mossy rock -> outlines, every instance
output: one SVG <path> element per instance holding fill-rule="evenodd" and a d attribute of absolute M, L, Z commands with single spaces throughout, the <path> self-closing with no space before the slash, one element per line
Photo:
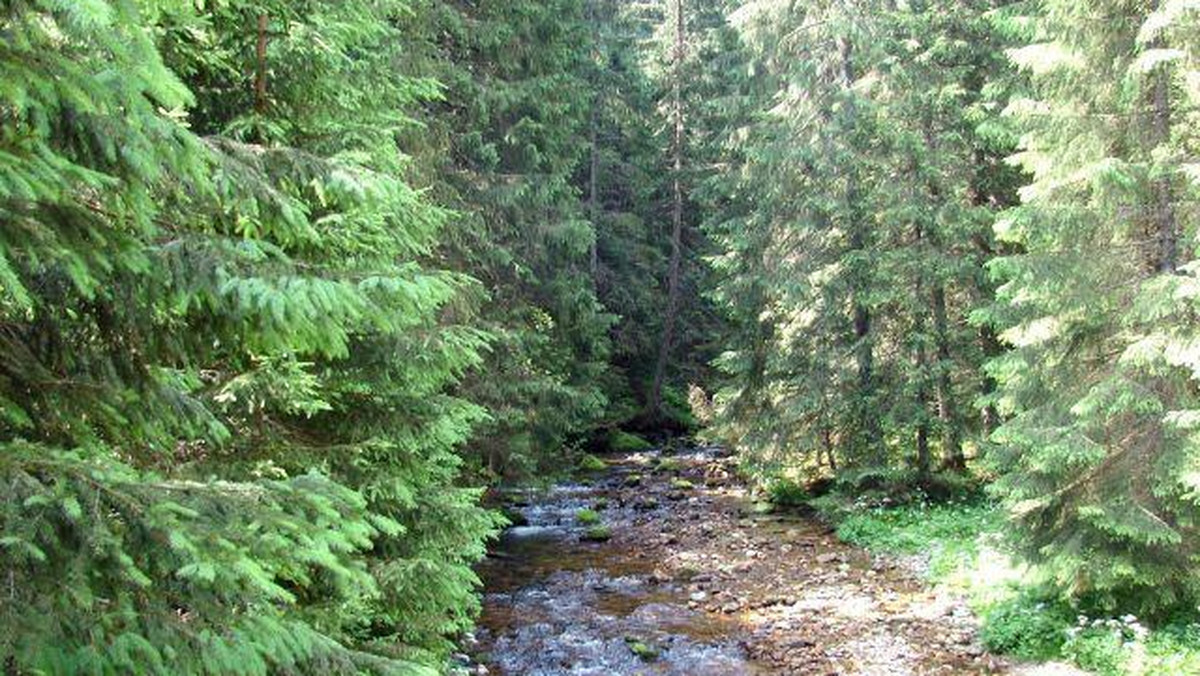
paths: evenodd
<path fill-rule="evenodd" d="M 601 521 L 601 517 L 599 513 L 591 509 L 580 509 L 575 516 L 576 520 L 580 525 L 589 526 L 593 526 L 599 524 Z"/>
<path fill-rule="evenodd" d="M 671 488 L 675 490 L 692 490 L 695 486 L 691 481 L 681 478 L 673 478 L 670 483 Z"/>
<path fill-rule="evenodd" d="M 620 430 L 614 430 L 609 436 L 608 441 L 608 445 L 611 450 L 615 452 L 639 452 L 651 450 L 654 447 L 652 443 L 640 436 Z"/>
<path fill-rule="evenodd" d="M 776 506 L 770 502 L 766 501 L 757 501 L 752 505 L 751 510 L 752 513 L 762 515 L 771 514 L 776 511 Z"/>
<path fill-rule="evenodd" d="M 599 497 L 594 501 L 592 505 L 592 509 L 596 511 L 603 511 L 608 509 L 609 505 L 609 499 L 606 497 Z"/>
<path fill-rule="evenodd" d="M 657 660 L 660 654 L 658 649 L 644 642 L 633 637 L 626 637 L 625 640 L 631 652 L 640 659 L 645 662 L 649 662 Z"/>
<path fill-rule="evenodd" d="M 582 457 L 578 465 L 578 469 L 585 472 L 598 472 L 608 470 L 608 464 L 603 460 L 592 454 L 587 454 Z"/>
<path fill-rule="evenodd" d="M 605 542 L 611 539 L 612 535 L 611 529 L 608 526 L 602 525 L 594 525 L 588 528 L 581 537 L 582 541 L 593 542 Z"/>
<path fill-rule="evenodd" d="M 653 497 L 650 497 L 639 500 L 634 503 L 634 508 L 641 511 L 648 511 L 656 509 L 659 507 L 659 503 L 657 499 Z"/>
<path fill-rule="evenodd" d="M 678 458 L 660 458 L 655 466 L 654 471 L 658 472 L 671 473 L 678 472 L 683 469 L 683 464 Z"/>
<path fill-rule="evenodd" d="M 624 480 L 624 484 L 631 486 L 637 486 L 641 484 L 643 479 L 642 475 L 638 474 L 631 474 L 626 476 Z"/>

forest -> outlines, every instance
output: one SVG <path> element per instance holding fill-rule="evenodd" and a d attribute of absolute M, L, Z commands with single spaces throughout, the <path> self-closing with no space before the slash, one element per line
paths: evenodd
<path fill-rule="evenodd" d="M 0 672 L 11 674 L 1200 674 L 1200 3 L 1195 0 L 5 0 L 0 2 Z M 718 668 L 644 626 L 603 643 L 607 662 L 555 654 L 556 666 L 502 664 L 525 634 L 498 620 L 490 589 L 513 554 L 506 535 L 563 486 L 595 491 L 567 519 L 578 524 L 564 552 L 684 562 L 648 582 L 682 595 L 677 605 L 744 624 L 786 606 L 798 611 L 819 580 L 933 590 L 963 599 L 964 644 L 940 672 L 906 654 L 927 649 L 880 618 L 871 635 L 916 645 L 889 664 L 864 667 L 881 644 L 775 623 L 771 641 L 820 636 L 776 659 L 790 661 Z M 745 563 L 710 572 L 652 549 L 632 525 L 667 529 L 727 505 L 757 541 Z M 752 565 L 813 575 L 797 586 L 801 599 L 763 601 L 715 588 L 766 581 Z M 923 571 L 899 583 L 892 556 L 926 556 Z M 654 547 L 700 546 L 708 540 L 655 531 Z M 857 668 L 826 643 L 859 650 Z M 1019 671 L 1052 662 L 1065 671 Z"/>

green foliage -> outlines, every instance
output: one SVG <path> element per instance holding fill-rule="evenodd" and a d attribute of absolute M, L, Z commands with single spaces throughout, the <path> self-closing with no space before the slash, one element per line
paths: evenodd
<path fill-rule="evenodd" d="M 990 505 L 962 503 L 928 505 L 919 503 L 897 508 L 853 509 L 837 523 L 837 533 L 842 540 L 874 550 L 904 554 L 928 554 L 930 558 L 930 573 L 936 579 L 970 564 L 979 552 L 981 537 L 999 530 L 1000 520 L 996 509 Z"/>
<path fill-rule="evenodd" d="M 457 486 L 457 449 L 485 414 L 448 391 L 480 360 L 488 336 L 453 320 L 453 309 L 474 282 L 424 264 L 448 215 L 408 185 L 395 135 L 412 123 L 403 112 L 436 91 L 427 81 L 394 76 L 404 3 L 223 3 L 202 9 L 194 3 L 31 2 L 0 9 L 14 38 L 0 59 L 7 114 L 0 130 L 0 471 L 0 555 L 11 592 L 0 609 L 0 654 L 11 669 L 42 673 L 431 673 L 440 665 L 451 635 L 469 625 L 477 582 L 471 567 L 497 522 L 477 505 L 479 492 Z M 265 18 L 264 93 L 254 95 L 258 16 Z"/>
<path fill-rule="evenodd" d="M 1071 616 L 1060 607 L 1038 599 L 1035 595 L 1024 594 L 998 604 L 985 613 L 981 638 L 989 650 L 1026 659 L 1052 659 L 1061 655 L 1071 624 Z"/>
<path fill-rule="evenodd" d="M 587 268 L 589 251 L 596 236 L 577 189 L 577 172 L 585 160 L 589 40 L 582 3 L 576 0 L 520 1 L 475 5 L 437 0 L 419 0 L 417 19 L 405 23 L 406 65 L 443 83 L 440 100 L 427 106 L 420 117 L 423 127 L 404 141 L 432 192 L 457 212 L 440 243 L 440 250 L 455 268 L 484 282 L 488 293 L 479 302 L 480 323 L 496 336 L 480 370 L 466 379 L 462 392 L 490 412 L 470 449 L 481 466 L 493 475 L 527 476 L 554 469 L 567 438 L 582 435 L 603 419 L 608 403 L 603 381 L 611 351 L 608 334 L 616 318 L 598 302 Z"/>
<path fill-rule="evenodd" d="M 973 437 L 984 430 L 984 421 L 969 414 L 973 400 L 991 387 L 979 369 L 987 351 L 997 348 L 964 321 L 979 297 L 990 294 L 990 284 L 979 268 L 993 254 L 991 227 L 997 207 L 1015 199 L 1015 173 L 1000 162 L 1013 138 L 993 131 L 1006 91 L 985 85 L 1004 65 L 1004 44 L 985 16 L 994 3 L 790 3 L 747 2 L 730 17 L 740 39 L 731 46 L 753 79 L 730 82 L 714 119 L 732 118 L 714 138 L 727 169 L 706 182 L 707 229 L 722 251 L 712 258 L 718 281 L 712 292 L 733 324 L 716 365 L 726 375 L 715 399 L 718 432 L 762 466 L 797 470 L 816 478 L 843 470 L 910 468 L 925 476 L 941 465 L 961 472 Z"/>
<path fill-rule="evenodd" d="M 1156 627 L 1146 627 L 1130 614 L 1115 619 L 1101 614 L 1091 618 L 1055 596 L 1054 590 L 1041 585 L 1038 570 L 1014 568 L 1003 550 L 996 549 L 1005 525 L 1002 511 L 992 504 L 969 502 L 928 506 L 912 505 L 890 508 L 870 507 L 843 494 L 831 493 L 810 502 L 837 525 L 838 537 L 879 553 L 928 556 L 928 579 L 967 597 L 982 620 L 980 637 L 990 651 L 1029 660 L 1068 660 L 1095 673 L 1136 676 L 1194 674 L 1200 665 L 1200 626 L 1186 618 Z"/>
<path fill-rule="evenodd" d="M 776 478 L 766 484 L 766 497 L 772 504 L 785 507 L 798 507 L 806 505 L 812 497 L 806 486 L 799 482 L 784 478 Z"/>
<path fill-rule="evenodd" d="M 995 401 L 1008 420 L 993 437 L 992 469 L 1001 475 L 995 486 L 1015 519 L 1014 539 L 1029 558 L 1042 566 L 1062 596 L 1115 612 L 1164 615 L 1176 607 L 1194 608 L 1200 596 L 1200 578 L 1196 576 L 1200 511 L 1193 482 L 1197 449 L 1191 423 L 1197 406 L 1192 358 L 1195 219 L 1188 214 L 1197 193 L 1184 148 L 1195 144 L 1194 97 L 1183 84 L 1200 72 L 1183 55 L 1195 53 L 1196 14 L 1143 4 L 1048 2 L 1023 7 L 1029 14 L 1017 17 L 1028 45 L 1013 53 L 1015 63 L 1029 76 L 1029 99 L 1012 102 L 1010 111 L 1023 140 L 1016 160 L 1031 173 L 1031 183 L 1022 190 L 1022 204 L 1006 212 L 996 230 L 1012 254 L 995 260 L 989 269 L 1000 282 L 996 304 L 979 312 L 979 320 L 992 322 L 1012 348 L 986 367 L 1002 384 Z M 1094 22 L 1099 13 L 1113 18 Z"/>

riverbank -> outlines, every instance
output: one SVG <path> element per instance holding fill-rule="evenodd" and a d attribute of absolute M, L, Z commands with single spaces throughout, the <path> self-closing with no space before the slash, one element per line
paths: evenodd
<path fill-rule="evenodd" d="M 1037 571 L 1016 565 L 1006 553 L 1002 538 L 1003 516 L 997 506 L 979 498 L 939 504 L 921 502 L 889 507 L 867 506 L 832 494 L 811 501 L 827 521 L 836 525 L 836 534 L 846 542 L 902 561 L 930 585 L 965 598 L 971 609 L 982 619 L 980 637 L 987 649 L 1024 660 L 1069 663 L 1075 667 L 1057 666 L 1056 673 L 1085 673 L 1071 670 L 1077 666 L 1100 676 L 1193 676 L 1200 673 L 1200 624 L 1183 618 L 1151 627 L 1129 613 L 1104 613 L 1071 607 L 1037 587 Z"/>

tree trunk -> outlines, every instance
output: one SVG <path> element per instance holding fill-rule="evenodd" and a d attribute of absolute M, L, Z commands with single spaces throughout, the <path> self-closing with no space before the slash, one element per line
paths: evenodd
<path fill-rule="evenodd" d="M 588 201 L 589 217 L 592 223 L 593 231 L 593 240 L 591 244 L 590 253 L 589 267 L 594 286 L 598 288 L 598 256 L 599 218 L 600 212 L 598 194 L 599 152 L 597 141 L 597 114 L 593 108 L 590 135 L 591 153 L 589 171 L 589 196 Z"/>
<path fill-rule="evenodd" d="M 914 358 L 917 383 L 917 397 L 918 417 L 916 423 L 916 469 L 919 477 L 923 480 L 929 476 L 931 467 L 929 440 L 929 411 L 930 401 L 928 381 L 929 366 L 925 342 L 926 322 L 924 314 L 919 309 L 914 312 L 915 320 L 913 333 L 917 341 Z M 919 300 L 924 296 L 925 282 L 925 266 L 919 266 L 917 271 L 916 290 L 915 297 Z M 924 234 L 919 220 L 914 227 L 914 245 L 919 253 L 923 244 Z"/>
<path fill-rule="evenodd" d="M 834 452 L 834 446 L 832 438 L 832 425 L 826 424 L 823 429 L 823 442 L 825 453 L 829 467 L 832 472 L 836 473 L 838 469 Z"/>
<path fill-rule="evenodd" d="M 1154 215 L 1158 246 L 1156 268 L 1159 273 L 1176 273 L 1178 264 L 1178 236 L 1174 192 L 1170 177 L 1165 174 L 1154 181 Z M 1170 70 L 1169 64 L 1161 64 L 1153 75 L 1151 150 L 1170 142 L 1171 131 Z M 1155 40 L 1151 47 L 1162 48 L 1161 40 Z M 1157 8 L 1159 2 L 1152 3 Z"/>
<path fill-rule="evenodd" d="M 599 116 L 601 101 L 599 76 L 593 78 L 593 97 L 589 131 L 590 151 L 588 208 L 593 230 L 593 239 L 590 250 L 589 267 L 594 287 L 599 289 L 598 270 L 598 244 L 600 221 L 600 207 L 598 195 L 599 156 L 598 137 Z M 600 28 L 596 6 L 596 0 L 590 0 L 588 6 L 592 26 L 595 55 L 598 59 L 601 52 L 600 41 Z"/>
<path fill-rule="evenodd" d="M 262 13 L 257 16 L 256 72 L 254 84 L 255 100 L 255 111 L 261 113 L 266 112 L 267 104 L 267 32 L 269 19 L 267 14 Z"/>
<path fill-rule="evenodd" d="M 947 469 L 959 471 L 964 470 L 966 465 L 962 447 L 962 435 L 961 422 L 956 409 L 951 377 L 952 358 L 951 354 L 945 292 L 944 286 L 938 282 L 933 288 L 932 301 L 937 349 L 936 381 L 936 395 L 939 420 L 942 428 L 944 463 Z"/>
<path fill-rule="evenodd" d="M 994 359 L 1005 351 L 992 325 L 985 324 L 979 328 L 979 340 L 986 360 Z M 986 403 L 981 412 L 981 423 L 985 438 L 991 435 L 1000 425 L 1000 415 L 994 404 Z M 998 384 L 995 378 L 989 374 L 985 373 L 982 381 L 981 392 L 985 399 L 990 399 L 997 389 Z"/>
<path fill-rule="evenodd" d="M 661 412 L 662 389 L 673 343 L 679 305 L 682 259 L 683 203 L 682 171 L 683 167 L 684 119 L 682 93 L 682 71 L 685 52 L 685 32 L 683 0 L 675 0 L 674 24 L 675 28 L 673 91 L 673 145 L 672 216 L 671 253 L 668 271 L 668 298 L 661 339 L 651 392 L 648 404 L 651 415 L 656 418 Z"/>

